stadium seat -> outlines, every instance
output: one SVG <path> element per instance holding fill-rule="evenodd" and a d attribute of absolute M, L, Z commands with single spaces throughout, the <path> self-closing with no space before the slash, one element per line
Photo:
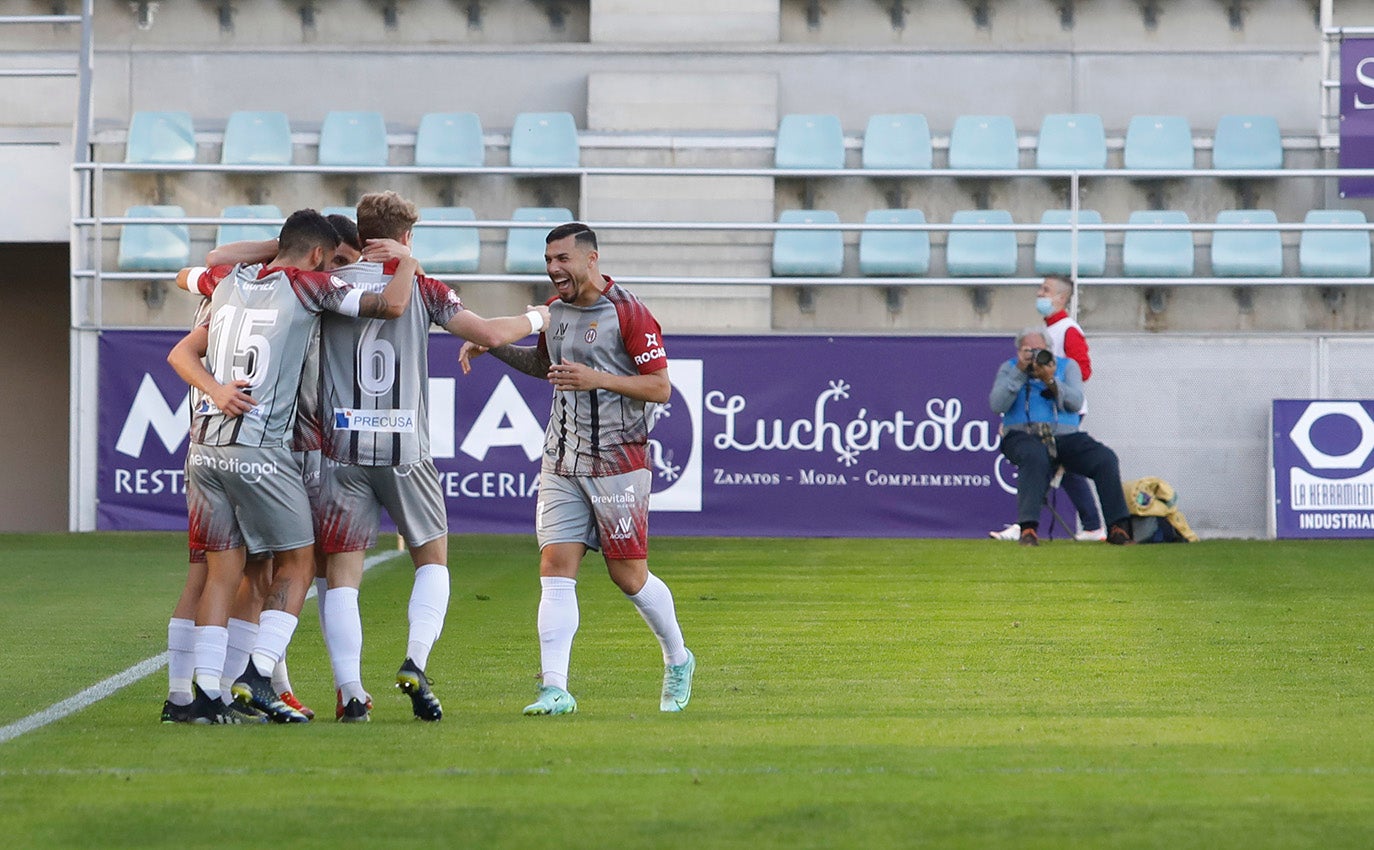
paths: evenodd
<path fill-rule="evenodd" d="M 357 213 L 355 207 L 345 206 L 325 206 L 318 211 L 324 216 L 337 215 L 343 215 L 356 223 Z"/>
<path fill-rule="evenodd" d="M 949 231 L 946 249 L 947 272 L 951 276 L 1010 276 L 1015 274 L 1017 267 L 1017 244 L 1015 231 L 1009 229 L 1005 231 Z M 951 224 L 1004 224 L 1011 225 L 1013 221 L 1010 212 L 1003 210 L 964 210 L 955 212 L 951 220 Z"/>
<path fill-rule="evenodd" d="M 843 272 L 843 236 L 839 230 L 819 230 L 797 231 L 779 230 L 775 232 L 772 256 L 772 273 L 776 276 L 836 276 Z M 788 210 L 781 213 L 778 223 L 809 224 L 840 223 L 837 212 L 820 210 Z"/>
<path fill-rule="evenodd" d="M 930 261 L 930 237 L 928 231 L 862 231 L 859 240 L 859 272 L 866 276 L 911 276 L 927 274 Z M 925 218 L 922 210 L 910 209 L 869 210 L 864 223 L 881 224 L 925 224 Z"/>
<path fill-rule="evenodd" d="M 415 162 L 416 166 L 439 167 L 481 167 L 485 161 L 485 149 L 482 126 L 479 118 L 474 112 L 458 113 L 429 113 L 423 116 L 417 131 L 415 150 Z"/>
<path fill-rule="evenodd" d="M 477 272 L 480 260 L 480 247 L 479 234 L 477 228 L 435 227 L 421 227 L 414 228 L 412 252 L 425 271 L 432 274 Z M 420 222 L 435 221 L 474 221 L 476 216 L 470 207 L 428 207 L 420 209 Z"/>
<path fill-rule="evenodd" d="M 1282 274 L 1283 268 L 1282 240 L 1279 231 L 1218 231 L 1213 232 L 1211 251 L 1212 272 L 1216 276 L 1277 276 Z M 1277 224 L 1277 215 L 1272 210 L 1229 210 L 1218 212 L 1216 224 Z"/>
<path fill-rule="evenodd" d="M 1334 231 L 1302 231 L 1299 247 L 1299 270 L 1301 275 L 1319 277 L 1365 277 L 1371 274 L 1371 252 L 1369 231 L 1365 230 Z M 1348 224 L 1363 225 L 1367 222 L 1364 213 L 1358 210 L 1312 210 L 1304 218 L 1305 223 L 1318 224 Z"/>
<path fill-rule="evenodd" d="M 534 221 L 547 223 L 547 228 L 510 228 L 507 237 L 505 267 L 507 274 L 528 274 L 545 273 L 546 267 L 544 260 L 545 238 L 549 230 L 556 226 L 573 220 L 573 214 L 567 208 L 531 207 L 521 207 L 512 212 L 511 220 L 523 222 Z"/>
<path fill-rule="evenodd" d="M 511 132 L 510 153 L 510 165 L 518 167 L 541 167 L 550 168 L 577 167 L 580 163 L 580 150 L 576 126 L 572 114 L 565 112 L 549 112 L 545 113 L 522 113 L 517 115 Z M 540 267 L 542 271 L 542 241 Z"/>
<path fill-rule="evenodd" d="M 974 169 L 983 170 L 1014 169 L 1019 166 L 1019 153 L 1016 130 L 1011 118 L 1007 116 L 981 115 L 966 115 L 957 118 L 951 134 L 949 148 L 949 168 L 954 169 Z"/>
<path fill-rule="evenodd" d="M 1061 274 L 1068 275 L 1072 273 L 1072 233 L 1065 231 L 1039 231 L 1035 240 L 1034 270 L 1037 275 Z M 1103 276 L 1106 266 L 1106 240 L 1104 231 L 1078 231 L 1078 263 L 1076 276 Z M 1071 210 L 1047 210 L 1042 214 L 1041 224 L 1069 224 L 1072 219 Z M 1094 210 L 1079 209 L 1079 224 L 1102 224 L 1101 214 Z"/>
<path fill-rule="evenodd" d="M 122 271 L 177 271 L 189 265 L 190 255 L 189 228 L 184 224 L 127 224 L 122 226 L 118 251 L 118 268 Z M 138 205 L 126 209 L 125 218 L 183 218 L 187 215 L 182 207 L 171 205 L 148 206 Z"/>
<path fill-rule="evenodd" d="M 1036 164 L 1038 168 L 1051 169 L 1101 169 L 1106 167 L 1107 161 L 1106 139 L 1101 117 L 1096 114 L 1049 114 L 1043 118 L 1037 143 Z"/>
<path fill-rule="evenodd" d="M 321 129 L 319 143 L 318 164 L 329 166 L 385 166 L 388 162 L 388 149 L 385 123 L 381 113 L 370 111 L 331 111 L 326 116 Z"/>
<path fill-rule="evenodd" d="M 240 205 L 225 207 L 221 213 L 221 218 L 258 218 L 272 220 L 268 224 L 222 224 L 218 227 L 215 244 L 217 246 L 240 241 L 253 241 L 278 238 L 281 228 L 281 223 L 284 218 L 282 211 L 276 205 Z"/>
<path fill-rule="evenodd" d="M 293 148 L 289 121 L 285 113 L 270 111 L 237 111 L 230 115 L 224 134 L 220 163 L 228 165 L 289 165 L 293 158 Z"/>
<path fill-rule="evenodd" d="M 1282 169 L 1283 152 L 1281 137 L 1277 121 L 1272 116 L 1254 115 L 1225 115 L 1219 120 L 1213 140 L 1212 164 L 1215 169 Z"/>
<path fill-rule="evenodd" d="M 191 117 L 188 113 L 175 111 L 141 111 L 133 113 L 128 133 L 125 162 L 170 164 L 193 163 L 196 157 L 196 148 Z"/>
<path fill-rule="evenodd" d="M 1177 277 L 1192 276 L 1194 269 L 1194 251 L 1192 231 L 1149 231 L 1127 230 L 1123 239 L 1122 267 L 1124 275 L 1142 277 Z M 1146 210 L 1132 212 L 1127 222 L 1131 224 L 1185 224 L 1190 222 L 1185 212 L 1179 211 Z"/>
<path fill-rule="evenodd" d="M 782 169 L 838 169 L 844 167 L 845 159 L 843 132 L 838 116 L 822 114 L 790 114 L 782 117 L 776 137 L 775 156 L 775 167 Z"/>
<path fill-rule="evenodd" d="M 1125 168 L 1145 170 L 1175 170 L 1194 169 L 1195 155 L 1191 127 L 1186 117 L 1171 116 L 1134 116 L 1129 123 L 1124 145 L 1123 162 Z"/>
<path fill-rule="evenodd" d="M 862 167 L 867 168 L 892 169 L 930 169 L 932 165 L 932 146 L 927 118 L 920 114 L 879 114 L 871 117 L 868 121 L 863 140 L 862 155 Z"/>

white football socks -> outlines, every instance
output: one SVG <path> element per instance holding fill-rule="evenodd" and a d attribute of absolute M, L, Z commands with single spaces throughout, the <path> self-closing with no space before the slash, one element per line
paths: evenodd
<path fill-rule="evenodd" d="M 626 596 L 636 607 L 659 642 L 662 649 L 665 665 L 678 665 L 686 662 L 688 656 L 679 624 L 676 617 L 673 596 L 667 585 L 650 572 L 640 592 Z"/>
<path fill-rule="evenodd" d="M 576 579 L 562 577 L 541 577 L 541 595 L 537 616 L 537 624 L 540 642 L 542 683 L 546 686 L 556 687 L 566 690 L 572 643 L 580 622 L 580 617 L 576 594 Z"/>
<path fill-rule="evenodd" d="M 450 596 L 450 579 L 447 567 L 441 564 L 426 564 L 416 569 L 413 587 L 408 606 L 409 632 L 406 655 L 422 670 L 426 670 L 429 654 L 442 631 Z"/>
<path fill-rule="evenodd" d="M 284 656 L 298 621 L 297 617 L 280 610 L 264 610 L 260 615 L 257 641 L 252 651 L 252 662 L 259 673 L 265 677 L 270 677 L 277 662 Z"/>
<path fill-rule="evenodd" d="M 328 586 L 328 578 L 318 577 L 314 580 L 314 586 L 316 590 L 316 595 L 320 626 L 323 635 L 326 625 L 326 614 L 325 609 Z"/>
<path fill-rule="evenodd" d="M 231 698 L 230 691 L 234 681 L 246 671 L 248 661 L 257 640 L 258 624 L 235 618 L 229 618 L 227 627 L 228 637 L 224 668 L 221 673 L 221 695 L 227 703 Z"/>
<path fill-rule="evenodd" d="M 168 700 L 177 705 L 187 705 L 193 700 L 192 687 L 195 669 L 195 659 L 196 629 L 194 620 L 174 617 L 169 619 L 168 630 Z"/>
<path fill-rule="evenodd" d="M 279 694 L 287 693 L 293 690 L 290 682 L 286 656 L 284 655 L 274 666 L 271 678 L 274 691 Z"/>
<path fill-rule="evenodd" d="M 355 685 L 361 691 L 361 656 L 363 641 L 363 634 L 358 603 L 359 589 L 350 587 L 340 586 L 331 589 L 326 600 L 327 605 L 325 640 L 336 687 L 342 691 L 351 689 Z M 350 697 L 345 694 L 345 703 Z"/>
<path fill-rule="evenodd" d="M 196 626 L 194 680 L 209 697 L 216 699 L 220 698 L 221 676 L 225 663 L 228 638 L 227 627 L 207 625 Z"/>

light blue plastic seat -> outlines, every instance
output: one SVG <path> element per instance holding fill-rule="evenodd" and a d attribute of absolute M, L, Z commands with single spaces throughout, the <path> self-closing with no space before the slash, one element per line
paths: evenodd
<path fill-rule="evenodd" d="M 870 117 L 864 135 L 862 151 L 862 167 L 867 168 L 894 169 L 930 169 L 932 165 L 932 146 L 928 122 L 925 116 L 920 114 L 878 114 Z"/>
<path fill-rule="evenodd" d="M 1016 129 L 1010 116 L 990 115 L 965 115 L 956 119 L 950 138 L 949 153 L 949 167 L 953 169 L 972 169 L 989 170 L 1012 169 L 1019 167 L 1019 153 Z"/>
<path fill-rule="evenodd" d="M 1141 231 L 1127 230 L 1123 239 L 1122 267 L 1124 275 L 1142 277 L 1190 277 L 1194 271 L 1194 249 L 1192 231 Z M 1133 211 L 1127 221 L 1131 224 L 1188 224 L 1189 220 L 1185 212 L 1168 210 Z"/>
<path fill-rule="evenodd" d="M 477 272 L 480 261 L 480 247 L 479 234 L 477 228 L 435 227 L 416 226 L 413 232 L 412 252 L 426 272 L 436 274 Z M 428 207 L 420 209 L 420 222 L 435 221 L 475 221 L 474 210 L 466 207 Z"/>
<path fill-rule="evenodd" d="M 772 273 L 776 276 L 837 276 L 843 272 L 843 236 L 840 230 L 786 231 L 775 231 L 772 256 Z M 836 212 L 823 210 L 786 210 L 779 217 L 779 224 L 814 224 L 839 223 L 840 219 Z"/>
<path fill-rule="evenodd" d="M 505 267 L 507 274 L 543 274 L 546 270 L 544 256 L 547 233 L 555 227 L 574 220 L 571 211 L 565 208 L 523 207 L 515 210 L 511 217 L 512 221 L 545 223 L 548 227 L 538 228 L 510 228 L 507 237 Z"/>
<path fill-rule="evenodd" d="M 481 122 L 474 112 L 456 113 L 430 113 L 423 115 L 417 131 L 415 150 L 415 162 L 416 166 L 439 167 L 481 167 L 485 162 L 485 147 Z"/>
<path fill-rule="evenodd" d="M 1065 231 L 1039 231 L 1035 240 L 1034 270 L 1037 275 L 1061 274 L 1068 275 L 1072 273 L 1072 233 Z M 1106 240 L 1104 231 L 1080 231 L 1078 233 L 1078 263 L 1076 275 L 1080 277 L 1101 276 L 1106 272 Z M 1072 220 L 1071 210 L 1047 210 L 1041 215 L 1041 224 L 1069 224 Z M 1102 218 L 1096 210 L 1079 209 L 1079 224 L 1102 224 Z"/>
<path fill-rule="evenodd" d="M 1036 162 L 1038 168 L 1053 169 L 1101 169 L 1106 167 L 1107 161 L 1106 137 L 1101 117 L 1096 114 L 1080 113 L 1076 114 L 1049 114 L 1043 118 L 1037 143 Z"/>
<path fill-rule="evenodd" d="M 1143 115 L 1133 117 L 1128 126 L 1123 153 L 1123 164 L 1126 169 L 1157 170 L 1176 170 L 1193 169 L 1195 165 L 1195 152 L 1190 124 L 1185 117 L 1173 115 Z"/>
<path fill-rule="evenodd" d="M 237 205 L 224 208 L 221 212 L 221 218 L 257 218 L 271 220 L 268 224 L 222 224 L 217 228 L 216 246 L 234 242 L 276 239 L 279 235 L 284 217 L 282 212 L 276 205 Z"/>
<path fill-rule="evenodd" d="M 866 276 L 911 276 L 927 274 L 930 262 L 930 237 L 928 231 L 862 231 L 859 242 L 859 272 Z M 883 224 L 925 224 L 924 211 L 913 209 L 886 209 L 868 211 L 864 223 Z"/>
<path fill-rule="evenodd" d="M 1365 277 L 1371 274 L 1371 249 L 1369 231 L 1365 230 L 1333 231 L 1302 231 L 1299 247 L 1299 269 L 1301 275 L 1317 277 Z M 1364 213 L 1358 210 L 1312 210 L 1304 218 L 1305 223 L 1320 224 L 1348 224 L 1363 225 L 1367 222 Z"/>
<path fill-rule="evenodd" d="M 238 111 L 231 114 L 225 129 L 221 154 L 221 163 L 236 165 L 289 165 L 294 158 L 290 124 L 285 113 L 273 111 Z"/>
<path fill-rule="evenodd" d="M 195 162 L 196 148 L 191 117 L 189 113 L 177 111 L 141 111 L 133 113 L 128 132 L 125 163 L 181 164 Z"/>
<path fill-rule="evenodd" d="M 835 115 L 821 114 L 790 114 L 782 117 L 777 132 L 775 150 L 775 167 L 791 169 L 843 169 L 845 158 L 843 132 L 839 118 Z"/>
<path fill-rule="evenodd" d="M 318 210 L 323 216 L 338 215 L 342 215 L 356 223 L 357 215 L 356 207 L 344 206 L 327 206 Z"/>
<path fill-rule="evenodd" d="M 577 130 L 572 114 L 565 112 L 545 112 L 541 113 L 522 113 L 517 115 L 511 132 L 510 153 L 510 165 L 518 167 L 577 167 L 580 163 L 580 150 Z"/>
<path fill-rule="evenodd" d="M 1283 167 L 1283 153 L 1281 137 L 1276 118 L 1265 115 L 1225 115 L 1219 120 L 1213 140 L 1213 167 L 1217 169 L 1278 169 Z"/>
<path fill-rule="evenodd" d="M 118 268 L 122 271 L 177 271 L 190 264 L 190 239 L 187 224 L 163 224 L 126 224 L 121 227 L 118 252 Z M 137 205 L 127 209 L 123 217 L 136 218 L 183 218 L 187 215 L 182 207 L 173 205 Z"/>
<path fill-rule="evenodd" d="M 950 231 L 946 247 L 947 272 L 951 276 L 1010 276 L 1015 274 L 1017 267 L 1017 244 L 1014 230 L 1002 231 Z M 962 210 L 954 213 L 950 223 L 957 225 L 978 224 L 1013 224 L 1011 213 L 1004 210 Z"/>
<path fill-rule="evenodd" d="M 1281 275 L 1283 270 L 1283 255 L 1280 231 L 1218 231 L 1213 232 L 1211 251 L 1212 272 L 1216 276 L 1237 276 L 1252 277 Z M 1277 224 L 1277 216 L 1272 210 L 1228 210 L 1217 213 L 1217 224 Z"/>
<path fill-rule="evenodd" d="M 354 166 L 375 167 L 388 165 L 388 150 L 385 122 L 381 113 L 373 111 L 336 111 L 327 114 L 321 128 L 319 141 L 318 164 L 330 166 Z"/>

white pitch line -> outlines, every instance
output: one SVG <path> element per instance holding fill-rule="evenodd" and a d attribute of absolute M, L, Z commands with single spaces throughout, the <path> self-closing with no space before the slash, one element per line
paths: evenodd
<path fill-rule="evenodd" d="M 0 745 L 27 733 L 43 727 L 82 710 L 165 667 L 168 655 L 164 652 L 144 660 L 123 671 L 45 709 L 6 726 L 0 728 Z M 398 551 L 389 551 L 371 555 L 364 560 L 364 571 L 403 553 Z M 317 593 L 313 583 L 306 595 L 307 601 Z"/>

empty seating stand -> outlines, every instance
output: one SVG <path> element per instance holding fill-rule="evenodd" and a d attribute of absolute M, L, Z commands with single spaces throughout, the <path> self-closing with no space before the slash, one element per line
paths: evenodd
<path fill-rule="evenodd" d="M 839 230 L 777 230 L 775 234 L 772 257 L 772 271 L 775 276 L 839 276 L 843 270 L 843 236 Z M 840 220 L 836 212 L 822 210 L 790 210 L 780 213 L 779 224 L 838 224 Z"/>
<path fill-rule="evenodd" d="M 546 112 L 542 113 L 522 113 L 517 115 L 511 131 L 510 152 L 510 165 L 517 167 L 550 168 L 566 168 L 577 167 L 580 163 L 580 149 L 576 127 L 572 114 L 565 112 Z"/>
<path fill-rule="evenodd" d="M 775 154 L 775 167 L 782 169 L 839 169 L 844 167 L 845 161 L 843 132 L 838 116 L 822 114 L 789 114 L 781 119 L 776 137 Z"/>
<path fill-rule="evenodd" d="M 928 121 L 923 114 L 880 114 L 871 116 L 867 124 L 863 140 L 862 153 L 862 167 L 877 169 L 903 169 L 926 170 L 932 167 L 932 146 Z"/>
<path fill-rule="evenodd" d="M 239 205 L 224 208 L 221 213 L 221 217 L 226 219 L 243 218 L 252 218 L 269 220 L 262 224 L 221 224 L 218 228 L 215 242 L 216 246 L 243 241 L 257 241 L 277 238 L 280 232 L 283 212 L 276 205 Z"/>
<path fill-rule="evenodd" d="M 1010 116 L 988 115 L 965 115 L 957 118 L 951 133 L 949 148 L 949 168 L 964 170 L 993 170 L 1014 169 L 1019 166 L 1019 150 L 1016 129 Z"/>
<path fill-rule="evenodd" d="M 1317 277 L 1363 277 L 1371 274 L 1371 248 L 1369 231 L 1361 229 L 1347 231 L 1329 230 L 1302 230 L 1299 247 L 1299 271 L 1302 276 Z M 1367 222 L 1364 213 L 1358 210 L 1312 210 L 1305 215 L 1304 222 L 1311 224 L 1345 224 L 1362 226 Z"/>
<path fill-rule="evenodd" d="M 478 270 L 480 262 L 480 244 L 478 230 L 474 227 L 431 227 L 417 226 L 414 230 L 412 253 L 426 272 L 431 274 L 472 273 Z M 428 207 L 420 209 L 420 223 L 439 221 L 474 221 L 476 216 L 470 207 Z"/>
<path fill-rule="evenodd" d="M 1010 226 L 1006 231 L 950 231 L 946 247 L 947 272 L 951 276 L 1012 276 L 1016 273 L 1018 256 L 1016 234 Z M 1011 213 L 1004 210 L 962 210 L 954 213 L 950 223 L 958 225 L 1013 225 Z"/>
<path fill-rule="evenodd" d="M 417 130 L 415 149 L 415 165 L 429 167 L 481 167 L 485 162 L 485 149 L 482 126 L 479 118 L 474 112 L 457 113 L 430 113 L 423 116 Z"/>
<path fill-rule="evenodd" d="M 194 162 L 196 157 L 196 147 L 191 116 L 187 113 L 176 111 L 139 111 L 132 116 L 127 138 L 125 162 L 131 163 L 181 164 Z"/>
<path fill-rule="evenodd" d="M 1127 230 L 1123 239 L 1122 264 L 1123 275 L 1139 277 L 1188 277 L 1194 273 L 1194 250 L 1192 232 L 1188 230 L 1151 231 Z M 1179 211 L 1148 210 L 1131 212 L 1128 224 L 1188 224 L 1189 220 L 1185 212 Z"/>
<path fill-rule="evenodd" d="M 1106 139 L 1101 116 L 1094 114 L 1051 114 L 1044 117 L 1038 138 L 1036 154 L 1036 167 L 1044 169 L 1101 169 L 1106 167 L 1107 161 Z"/>
<path fill-rule="evenodd" d="M 120 271 L 177 271 L 189 265 L 190 253 L 189 229 L 185 224 L 168 223 L 164 224 L 124 224 L 120 233 L 117 264 Z M 173 205 L 136 205 L 124 212 L 127 218 L 183 218 L 187 215 L 182 207 Z"/>
<path fill-rule="evenodd" d="M 928 273 L 930 261 L 930 239 L 928 230 L 906 231 L 862 231 L 859 242 L 859 271 L 862 276 L 918 276 Z M 882 224 L 925 224 L 925 216 L 921 210 L 911 209 L 870 210 L 865 216 L 865 223 Z"/>
<path fill-rule="evenodd" d="M 385 122 L 380 112 L 362 111 L 331 111 L 326 116 L 321 128 L 319 141 L 318 164 L 328 166 L 347 166 L 378 167 L 388 165 L 388 153 Z"/>
<path fill-rule="evenodd" d="M 272 111 L 238 111 L 231 114 L 225 129 L 220 162 L 227 165 L 289 165 L 293 159 L 293 149 L 289 119 L 284 113 Z"/>
<path fill-rule="evenodd" d="M 1078 258 L 1076 272 L 1073 265 L 1073 233 L 1066 231 L 1039 231 L 1035 240 L 1034 268 L 1036 275 L 1056 274 L 1082 276 L 1101 276 L 1105 274 L 1106 264 L 1106 246 L 1105 231 L 1078 231 L 1077 236 L 1077 246 Z M 1066 225 L 1072 222 L 1072 213 L 1068 210 L 1047 210 L 1042 215 L 1040 224 L 1055 224 Z M 1102 224 L 1101 214 L 1094 210 L 1079 209 L 1079 224 Z"/>
<path fill-rule="evenodd" d="M 1123 164 L 1126 169 L 1147 170 L 1187 170 L 1195 168 L 1195 153 L 1191 127 L 1187 119 L 1181 116 L 1146 115 L 1133 117 L 1129 123 L 1123 149 Z"/>
<path fill-rule="evenodd" d="M 528 222 L 541 222 L 548 226 L 537 228 L 510 228 L 507 237 L 505 265 L 506 272 L 512 274 L 537 274 L 546 272 L 546 265 L 544 260 L 545 238 L 553 227 L 573 220 L 572 213 L 567 208 L 545 207 L 523 207 L 515 210 L 511 217 L 511 221 Z"/>
<path fill-rule="evenodd" d="M 1212 274 L 1221 277 L 1256 277 L 1281 275 L 1283 270 L 1283 253 L 1280 232 L 1276 230 L 1214 231 L 1211 248 Z M 1273 210 L 1228 210 L 1219 212 L 1216 219 L 1216 224 L 1277 224 L 1277 216 Z"/>

